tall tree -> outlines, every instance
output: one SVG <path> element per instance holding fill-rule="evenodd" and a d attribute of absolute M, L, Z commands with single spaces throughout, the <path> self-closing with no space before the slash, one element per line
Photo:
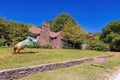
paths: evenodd
<path fill-rule="evenodd" d="M 4 19 L 2 18 L 0 18 L 0 46 L 4 46 L 4 44 L 8 41 L 4 38 L 8 35 L 6 35 L 7 31 L 7 28 L 4 23 Z"/>
<path fill-rule="evenodd" d="M 63 38 L 68 41 L 69 44 L 69 41 L 71 45 L 72 43 L 72 47 L 79 48 L 80 46 L 80 45 L 76 47 L 75 46 L 83 42 L 84 42 L 87 37 L 86 34 L 87 36 L 87 32 L 81 28 L 82 27 L 78 25 L 75 21 L 69 14 L 63 13 L 59 15 L 58 14 L 57 18 L 54 19 L 50 21 L 51 25 L 51 30 L 57 32 L 58 31 L 62 31 L 63 33 Z"/>
<path fill-rule="evenodd" d="M 101 36 L 101 38 L 105 43 L 109 43 L 110 47 L 111 50 L 120 51 L 120 21 L 116 21 L 109 23 L 103 30 L 103 32 Z"/>
<path fill-rule="evenodd" d="M 8 21 L 2 18 L 0 18 L 0 46 L 4 46 L 5 45 L 9 42 L 14 45 L 15 44 L 20 41 L 24 40 L 26 37 L 26 36 L 31 35 L 32 35 L 29 31 L 28 33 L 28 29 L 31 25 L 24 24 L 19 22 Z"/>
<path fill-rule="evenodd" d="M 69 14 L 65 13 L 62 13 L 60 14 L 54 19 L 50 21 L 51 26 L 51 30 L 55 32 L 57 32 L 63 30 L 63 29 L 65 25 L 65 24 L 69 23 L 69 24 L 73 25 L 77 24 L 75 21 Z"/>
<path fill-rule="evenodd" d="M 8 34 L 9 32 L 7 39 L 8 40 L 11 42 L 13 42 L 13 45 L 20 41 L 24 40 L 26 37 L 27 36 L 31 33 L 28 32 L 29 25 L 28 25 L 21 23 L 17 22 L 7 21 L 6 23 L 8 27 Z"/>
<path fill-rule="evenodd" d="M 63 30 L 63 34 L 64 38 L 75 42 L 84 42 L 84 41 L 87 37 L 87 32 L 82 29 L 79 25 L 77 25 L 71 26 L 69 23 L 65 25 Z"/>

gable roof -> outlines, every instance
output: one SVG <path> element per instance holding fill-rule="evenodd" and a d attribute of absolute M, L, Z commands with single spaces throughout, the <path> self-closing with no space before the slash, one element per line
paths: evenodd
<path fill-rule="evenodd" d="M 40 28 L 34 26 L 30 28 L 29 27 L 29 31 L 32 33 L 36 34 L 40 34 L 43 30 Z"/>
<path fill-rule="evenodd" d="M 62 32 L 61 31 L 57 32 L 53 32 L 49 31 L 49 33 L 50 37 L 54 38 L 58 36 L 60 36 L 58 35 Z"/>
<path fill-rule="evenodd" d="M 34 27 L 30 27 L 29 30 L 30 32 L 36 34 L 40 34 L 43 30 L 44 29 L 40 28 L 33 26 Z M 57 32 L 47 31 L 49 32 L 49 36 L 52 38 L 54 38 L 58 36 L 60 36 L 58 35 L 62 32 L 61 31 Z"/>

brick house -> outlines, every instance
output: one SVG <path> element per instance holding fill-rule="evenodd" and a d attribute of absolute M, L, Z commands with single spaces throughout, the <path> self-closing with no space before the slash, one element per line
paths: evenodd
<path fill-rule="evenodd" d="M 29 31 L 34 34 L 37 35 L 37 39 L 41 46 L 42 44 L 43 46 L 46 45 L 50 45 L 53 47 L 51 48 L 57 49 L 61 49 L 63 45 L 62 38 L 62 33 L 61 35 L 62 32 L 61 31 L 57 32 L 54 32 L 50 31 L 50 24 L 46 22 L 43 22 L 42 28 L 39 28 L 34 26 L 29 28 Z"/>

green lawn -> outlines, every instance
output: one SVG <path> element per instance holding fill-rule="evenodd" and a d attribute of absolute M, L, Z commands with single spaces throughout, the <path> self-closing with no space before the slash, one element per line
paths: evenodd
<path fill-rule="evenodd" d="M 46 49 L 35 49 L 33 48 L 29 49 L 27 48 L 22 51 L 25 52 L 37 52 L 34 54 L 12 54 L 12 52 L 13 52 L 11 48 L 0 48 L 0 70 L 7 69 L 16 68 L 20 67 L 31 66 L 40 64 L 44 64 L 58 62 L 66 61 L 70 60 L 74 60 L 79 59 L 92 57 L 99 56 L 103 56 L 111 54 L 110 52 L 102 52 L 86 50 L 69 50 L 71 49 L 66 50 L 62 50 Z M 51 71 L 40 73 L 24 78 L 20 79 L 21 80 L 105 80 L 102 78 L 105 78 L 104 74 L 108 74 L 108 72 L 109 70 L 109 73 L 115 69 L 117 69 L 120 65 L 120 57 L 119 55 L 112 58 L 109 58 L 107 62 L 108 62 L 109 69 L 106 71 L 107 70 L 97 67 L 95 67 L 91 66 L 91 63 L 86 63 L 81 65 L 75 66 L 68 68 L 62 69 Z M 100 65 L 104 66 L 104 63 L 97 63 L 95 64 Z"/>
<path fill-rule="evenodd" d="M 109 53 L 110 52 L 105 53 L 107 52 L 99 52 L 93 51 L 77 50 L 62 50 L 46 49 L 32 49 L 34 48 L 29 49 L 27 48 L 22 51 L 25 52 L 37 52 L 34 54 L 12 54 L 13 50 L 12 52 L 12 48 L 0 48 L 0 70 L 12 68 L 21 67 L 33 65 L 44 64 L 49 63 L 60 62 L 65 61 L 78 59 L 91 57 L 104 55 L 108 55 Z"/>
<path fill-rule="evenodd" d="M 117 70 L 119 67 L 120 69 L 120 55 L 110 58 L 108 58 L 107 61 L 108 68 L 106 69 L 98 67 L 92 66 L 90 65 L 93 64 L 92 62 L 83 64 L 81 65 L 74 66 L 69 68 L 62 69 L 51 71 L 41 73 L 35 74 L 34 75 L 19 79 L 20 80 L 108 80 L 108 76 L 109 78 L 113 72 Z M 105 67 L 105 63 L 95 63 L 96 65 Z"/>
<path fill-rule="evenodd" d="M 91 64 L 93 64 L 92 62 L 83 64 L 81 65 L 74 66 L 69 68 L 62 69 L 51 71 L 41 73 L 35 74 L 31 76 L 19 79 L 20 80 L 109 80 L 107 79 L 110 75 L 111 77 L 112 72 L 119 68 L 120 66 L 120 55 L 119 55 L 117 56 L 116 56 L 112 58 L 110 58 L 107 60 L 108 68 L 107 70 L 103 68 L 91 66 Z M 103 63 L 95 63 L 98 65 L 105 66 L 105 64 Z"/>

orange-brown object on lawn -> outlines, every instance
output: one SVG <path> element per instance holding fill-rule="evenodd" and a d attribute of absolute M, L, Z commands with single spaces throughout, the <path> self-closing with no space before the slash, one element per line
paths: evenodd
<path fill-rule="evenodd" d="M 37 41 L 37 40 L 29 36 L 25 38 L 28 38 L 20 42 L 14 46 L 14 53 L 17 53 L 15 52 L 19 53 L 20 51 L 21 50 L 27 46 L 29 45 L 33 45 L 38 42 Z"/>
<path fill-rule="evenodd" d="M 26 40 L 24 40 L 20 42 L 14 46 L 14 53 L 19 53 L 20 51 L 21 50 L 25 48 L 26 46 L 27 45 L 31 43 L 27 38 Z"/>
<path fill-rule="evenodd" d="M 14 51 L 14 53 L 19 53 L 21 49 L 22 50 L 23 49 L 19 48 L 17 45 L 13 47 Z"/>

